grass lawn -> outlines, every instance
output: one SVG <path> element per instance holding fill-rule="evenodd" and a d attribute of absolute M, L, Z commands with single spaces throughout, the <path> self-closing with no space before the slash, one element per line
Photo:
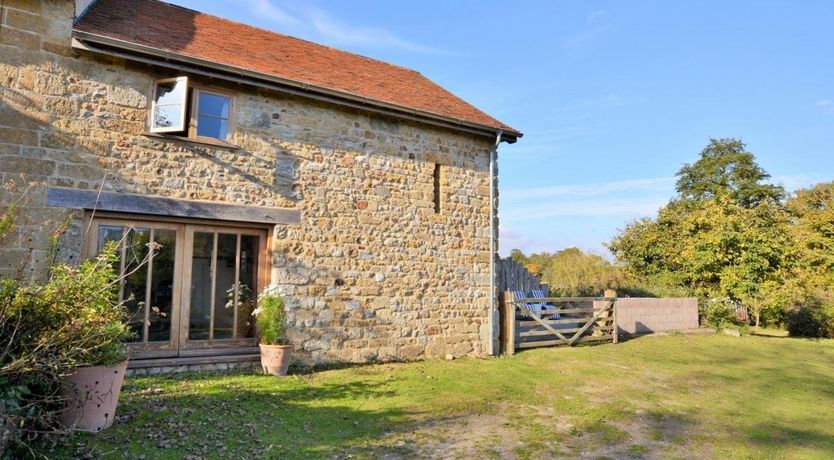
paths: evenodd
<path fill-rule="evenodd" d="M 129 379 L 123 391 L 118 419 L 112 428 L 96 436 L 77 434 L 65 450 L 47 453 L 50 457 L 94 455 L 109 458 L 408 458 L 412 457 L 507 458 L 575 457 L 596 458 L 834 458 L 834 341 L 766 337 L 694 336 L 673 335 L 664 337 L 643 337 L 615 345 L 534 350 L 503 358 L 369 365 L 280 378 L 250 374 L 187 374 Z"/>

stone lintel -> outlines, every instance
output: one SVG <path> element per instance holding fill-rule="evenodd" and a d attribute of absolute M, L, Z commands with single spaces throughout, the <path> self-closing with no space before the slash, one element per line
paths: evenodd
<path fill-rule="evenodd" d="M 300 211 L 292 209 L 241 205 L 176 199 L 123 193 L 103 192 L 92 190 L 80 190 L 64 188 L 48 187 L 47 192 L 47 205 L 66 208 L 174 217 L 193 218 L 267 224 L 300 224 Z"/>

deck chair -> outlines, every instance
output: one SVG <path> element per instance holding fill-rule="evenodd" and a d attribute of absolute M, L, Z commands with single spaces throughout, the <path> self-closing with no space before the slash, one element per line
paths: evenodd
<path fill-rule="evenodd" d="M 554 311 L 554 313 L 547 315 L 550 319 L 558 319 L 562 317 L 557 313 L 555 313 L 557 307 L 544 302 L 537 304 L 541 306 L 540 311 L 546 314 L 547 311 Z M 544 290 L 538 289 L 536 290 L 531 290 L 531 297 L 537 299 L 545 299 L 546 297 Z"/>
<path fill-rule="evenodd" d="M 524 302 L 519 302 L 519 305 L 531 312 L 538 313 L 542 311 L 543 305 L 542 303 Z M 524 291 L 511 291 L 514 295 L 515 299 L 529 298 Z"/>

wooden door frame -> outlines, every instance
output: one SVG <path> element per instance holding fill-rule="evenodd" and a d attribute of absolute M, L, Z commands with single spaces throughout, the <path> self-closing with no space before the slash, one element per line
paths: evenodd
<path fill-rule="evenodd" d="M 184 225 L 167 222 L 148 220 L 117 218 L 105 216 L 92 218 L 91 226 L 82 247 L 82 255 L 86 258 L 94 258 L 98 252 L 99 227 L 103 225 L 118 226 L 126 228 L 142 228 L 172 230 L 175 232 L 176 244 L 174 258 L 174 270 L 172 290 L 171 323 L 168 342 L 148 342 L 146 337 L 140 337 L 140 341 L 127 343 L 131 355 L 141 359 L 150 358 L 175 357 L 179 355 L 179 341 L 175 337 L 180 328 L 179 306 L 181 302 L 181 277 L 184 236 Z M 149 308 L 147 298 L 145 309 Z"/>
<path fill-rule="evenodd" d="M 174 278 L 171 319 L 171 332 L 169 342 L 149 342 L 127 343 L 133 356 L 138 359 L 241 354 L 257 352 L 257 328 L 253 338 L 241 339 L 219 339 L 212 341 L 188 341 L 187 333 L 190 308 L 190 273 L 194 231 L 239 233 L 245 235 L 254 235 L 259 237 L 257 277 L 258 284 L 256 292 L 269 285 L 271 278 L 272 254 L 270 247 L 275 226 L 255 223 L 251 224 L 243 222 L 211 221 L 196 219 L 98 212 L 86 214 L 85 222 L 90 222 L 90 228 L 82 244 L 82 256 L 89 258 L 96 257 L 98 249 L 98 230 L 100 225 L 170 229 L 176 231 L 176 240 Z"/>
<path fill-rule="evenodd" d="M 257 330 L 252 338 L 213 339 L 189 340 L 188 336 L 191 305 L 191 290 L 183 284 L 181 296 L 182 300 L 180 311 L 179 352 L 181 356 L 196 356 L 218 354 L 228 354 L 247 353 L 257 351 Z M 194 234 L 198 232 L 215 234 L 215 240 L 222 233 L 257 236 L 259 257 L 258 261 L 256 294 L 267 284 L 268 280 L 263 277 L 268 234 L 266 230 L 246 227 L 218 226 L 205 223 L 200 225 L 192 224 L 187 225 L 185 229 L 185 244 L 183 273 L 184 279 L 191 281 L 193 253 L 193 246 Z M 216 253 L 211 256 L 216 260 Z M 211 290 L 216 291 L 214 284 Z M 216 307 L 212 305 L 212 311 Z"/>

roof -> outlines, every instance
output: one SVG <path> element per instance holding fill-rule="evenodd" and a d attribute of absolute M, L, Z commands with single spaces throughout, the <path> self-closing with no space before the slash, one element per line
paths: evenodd
<path fill-rule="evenodd" d="M 97 0 L 74 25 L 76 35 L 86 39 L 107 38 L 109 44 L 118 43 L 137 45 L 144 50 L 154 50 L 187 58 L 194 62 L 221 64 L 261 75 L 306 85 L 312 90 L 323 90 L 350 98 L 361 98 L 365 103 L 391 106 L 395 109 L 427 117 L 437 117 L 494 131 L 501 130 L 512 137 L 520 137 L 521 133 L 471 105 L 414 70 L 214 16 L 155 0 Z"/>

